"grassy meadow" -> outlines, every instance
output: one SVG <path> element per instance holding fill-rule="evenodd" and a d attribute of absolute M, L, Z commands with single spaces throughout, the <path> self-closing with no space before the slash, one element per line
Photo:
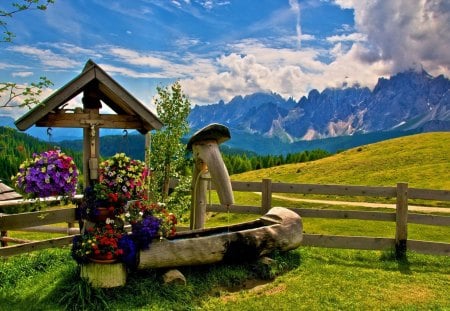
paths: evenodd
<path fill-rule="evenodd" d="M 0 260 L 0 310 L 247 310 L 450 310 L 450 257 L 425 255 L 408 252 L 407 260 L 395 260 L 392 250 L 378 251 L 331 249 L 312 247 L 302 247 L 286 253 L 275 253 L 270 256 L 277 261 L 269 269 L 256 263 L 245 263 L 234 265 L 223 264 L 178 268 L 187 278 L 187 285 L 163 285 L 162 280 L 164 269 L 130 272 L 125 287 L 110 289 L 94 289 L 79 278 L 79 268 L 71 258 L 69 248 L 46 250 Z M 271 178 L 275 182 L 365 185 L 382 186 L 393 186 L 398 182 L 408 182 L 410 187 L 450 190 L 450 133 L 430 133 L 400 138 L 352 149 L 314 162 L 286 165 L 232 176 L 232 180 L 259 181 L 263 178 Z M 395 223 L 387 222 L 303 218 L 304 233 L 394 237 Z M 409 224 L 408 235 L 411 239 L 450 242 L 450 228 Z M 207 226 L 224 225 L 254 219 L 259 215 L 241 215 L 230 213 L 208 213 Z M 350 209 L 343 206 L 329 206 L 322 204 L 304 203 L 276 198 L 272 201 L 275 206 Z M 261 198 L 258 194 L 239 192 L 235 194 L 236 204 L 259 205 Z"/>
<path fill-rule="evenodd" d="M 264 178 L 271 178 L 273 182 L 328 184 L 338 184 L 380 186 L 394 186 L 399 182 L 407 182 L 410 187 L 418 188 L 450 190 L 450 132 L 428 133 L 398 138 L 351 149 L 326 158 L 311 162 L 285 165 L 233 175 L 231 180 L 242 181 L 260 181 Z"/>

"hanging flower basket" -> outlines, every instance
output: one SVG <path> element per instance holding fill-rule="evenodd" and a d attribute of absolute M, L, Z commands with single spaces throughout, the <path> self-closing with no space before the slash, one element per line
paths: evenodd
<path fill-rule="evenodd" d="M 33 154 L 33 159 L 28 159 L 21 164 L 18 173 L 11 178 L 17 190 L 29 198 L 44 198 L 54 196 L 72 197 L 75 196 L 78 179 L 78 170 L 72 158 L 59 150 L 51 150 L 38 154 Z"/>
<path fill-rule="evenodd" d="M 148 174 L 148 171 L 145 165 L 142 161 L 132 159 L 124 153 L 118 153 L 99 164 L 99 184 L 107 188 L 110 193 L 115 193 L 120 197 L 124 197 L 128 200 L 140 199 L 144 191 L 145 180 Z"/>

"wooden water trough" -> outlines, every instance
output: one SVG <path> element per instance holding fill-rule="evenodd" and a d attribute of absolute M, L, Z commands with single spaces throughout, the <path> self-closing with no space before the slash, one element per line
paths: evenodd
<path fill-rule="evenodd" d="M 302 220 L 298 214 L 288 209 L 280 207 L 273 207 L 268 213 L 256 220 L 234 225 L 187 231 L 178 233 L 173 237 L 168 239 L 154 240 L 150 245 L 149 249 L 140 251 L 137 258 L 138 264 L 137 269 L 164 268 L 173 268 L 183 266 L 203 265 L 221 262 L 232 263 L 239 263 L 255 261 L 262 256 L 269 254 L 277 250 L 286 251 L 298 248 L 302 241 Z M 113 287 L 122 286 L 126 284 L 127 270 L 124 264 L 119 262 L 114 264 L 89 263 L 81 266 L 81 276 L 95 287 Z"/>
<path fill-rule="evenodd" d="M 195 230 L 177 233 L 174 238 L 154 241 L 148 250 L 140 251 L 138 269 L 172 267 L 209 264 L 220 262 L 236 263 L 256 260 L 260 257 L 276 250 L 286 251 L 298 248 L 302 240 L 302 220 L 298 214 L 288 209 L 280 207 L 273 207 L 268 213 L 256 220 L 235 225 Z"/>

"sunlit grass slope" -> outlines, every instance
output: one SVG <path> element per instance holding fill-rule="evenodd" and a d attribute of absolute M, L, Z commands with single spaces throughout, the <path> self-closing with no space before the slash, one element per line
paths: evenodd
<path fill-rule="evenodd" d="M 276 167 L 248 172 L 231 176 L 232 180 L 239 181 L 259 181 L 264 178 L 271 178 L 273 182 L 305 183 L 322 184 L 343 184 L 381 186 L 392 186 L 399 182 L 408 182 L 410 187 L 436 189 L 450 189 L 450 132 L 445 132 L 421 134 L 393 139 L 377 143 L 354 148 L 330 157 L 311 162 L 285 165 Z"/>

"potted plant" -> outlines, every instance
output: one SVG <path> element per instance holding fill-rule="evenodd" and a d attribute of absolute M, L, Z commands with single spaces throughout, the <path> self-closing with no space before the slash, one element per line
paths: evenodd
<path fill-rule="evenodd" d="M 96 225 L 85 230 L 84 234 L 75 238 L 73 244 L 73 255 L 77 260 L 82 262 L 88 260 L 101 263 L 111 263 L 117 261 L 124 253 L 123 249 L 120 247 L 119 240 L 127 233 L 120 227 L 114 226 L 114 222 L 109 222 L 104 225 Z"/>
<path fill-rule="evenodd" d="M 23 193 L 27 198 L 38 199 L 53 196 L 73 197 L 75 195 L 78 179 L 78 170 L 72 158 L 59 150 L 50 150 L 39 154 L 34 153 L 32 158 L 26 160 L 20 165 L 18 173 L 12 177 L 13 183 L 19 192 Z"/>
<path fill-rule="evenodd" d="M 104 222 L 109 218 L 113 218 L 123 213 L 127 201 L 141 198 L 144 193 L 144 186 L 148 170 L 142 161 L 132 159 L 123 153 L 118 153 L 99 164 L 99 176 L 98 183 L 91 187 L 86 187 L 83 199 L 79 204 L 80 215 L 82 219 L 87 219 L 94 222 Z"/>
<path fill-rule="evenodd" d="M 131 268 L 135 267 L 137 259 L 136 252 L 141 249 L 148 248 L 153 239 L 169 237 L 175 234 L 175 226 L 177 222 L 175 215 L 167 211 L 163 204 L 153 203 L 143 199 L 145 192 L 145 182 L 148 172 L 143 162 L 131 159 L 123 153 L 119 153 L 99 164 L 99 182 L 92 187 L 86 187 L 84 197 L 78 206 L 79 217 L 84 221 L 80 235 L 73 240 L 72 255 L 77 262 L 82 263 L 89 261 L 102 259 L 108 262 L 121 261 Z M 124 229 L 125 221 L 131 224 L 131 234 L 126 233 Z"/>
<path fill-rule="evenodd" d="M 105 222 L 108 218 L 112 219 L 124 212 L 124 207 L 127 201 L 126 197 L 118 193 L 113 192 L 107 187 L 97 183 L 94 187 L 88 187 L 85 189 L 83 199 L 78 203 L 78 208 L 80 216 L 79 218 L 89 220 L 93 222 Z"/>

